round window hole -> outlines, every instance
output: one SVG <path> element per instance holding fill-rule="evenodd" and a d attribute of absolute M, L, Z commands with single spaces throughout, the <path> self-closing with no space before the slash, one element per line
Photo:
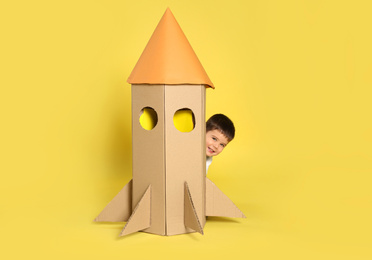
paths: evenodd
<path fill-rule="evenodd" d="M 176 111 L 174 115 L 173 120 L 174 125 L 178 131 L 179 130 L 181 132 L 190 132 L 194 129 L 195 125 L 195 118 L 193 113 L 190 109 L 184 108 Z"/>
<path fill-rule="evenodd" d="M 139 121 L 142 127 L 146 130 L 152 130 L 156 125 L 158 121 L 158 117 L 156 112 L 153 108 L 149 107 L 146 107 L 141 110 Z"/>

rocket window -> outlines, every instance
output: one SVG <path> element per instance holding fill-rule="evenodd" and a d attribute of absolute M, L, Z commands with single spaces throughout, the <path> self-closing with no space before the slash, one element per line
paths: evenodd
<path fill-rule="evenodd" d="M 195 125 L 195 118 L 193 113 L 192 110 L 185 108 L 184 108 L 176 111 L 174 115 L 173 120 L 174 125 L 178 131 L 179 130 L 181 132 L 190 132 L 194 129 Z"/>
<path fill-rule="evenodd" d="M 158 117 L 156 112 L 153 108 L 149 107 L 146 107 L 141 110 L 139 121 L 142 127 L 146 130 L 152 130 L 156 125 L 158 121 Z"/>

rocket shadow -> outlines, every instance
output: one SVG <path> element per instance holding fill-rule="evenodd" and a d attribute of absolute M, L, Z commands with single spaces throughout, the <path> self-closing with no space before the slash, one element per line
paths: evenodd
<path fill-rule="evenodd" d="M 208 216 L 206 221 L 206 225 L 208 225 L 208 221 L 209 223 L 213 222 L 218 223 L 218 222 L 231 223 L 241 223 L 241 221 L 226 217 L 220 217 Z"/>

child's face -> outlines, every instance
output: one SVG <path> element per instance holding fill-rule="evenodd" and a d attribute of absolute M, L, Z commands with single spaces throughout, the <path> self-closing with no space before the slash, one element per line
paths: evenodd
<path fill-rule="evenodd" d="M 229 142 L 226 136 L 216 129 L 209 131 L 206 134 L 206 155 L 210 157 L 211 156 L 215 156 L 221 153 L 226 146 Z"/>

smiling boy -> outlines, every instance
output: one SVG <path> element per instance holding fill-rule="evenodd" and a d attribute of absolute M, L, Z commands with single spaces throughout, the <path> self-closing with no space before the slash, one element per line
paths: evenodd
<path fill-rule="evenodd" d="M 206 124 L 206 172 L 207 172 L 209 167 L 212 162 L 213 156 L 220 154 L 230 141 L 232 141 L 235 135 L 235 128 L 233 122 L 226 116 L 222 114 L 216 114 L 209 118 Z"/>

